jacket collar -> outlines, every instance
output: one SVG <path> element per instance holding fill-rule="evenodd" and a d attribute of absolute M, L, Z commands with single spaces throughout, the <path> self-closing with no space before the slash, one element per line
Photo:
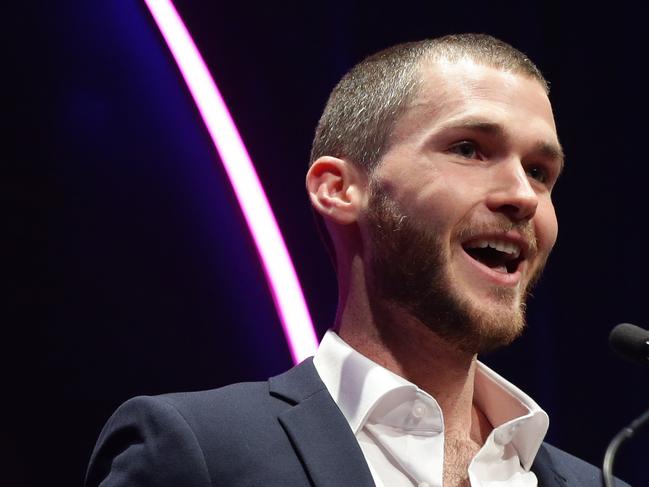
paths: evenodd
<path fill-rule="evenodd" d="M 293 405 L 279 415 L 279 421 L 289 438 L 296 453 L 301 460 L 315 487 L 339 487 L 343 485 L 352 485 L 362 487 L 374 487 L 374 482 L 362 452 L 351 429 L 318 375 L 311 358 L 285 373 L 269 379 L 270 394 Z"/>

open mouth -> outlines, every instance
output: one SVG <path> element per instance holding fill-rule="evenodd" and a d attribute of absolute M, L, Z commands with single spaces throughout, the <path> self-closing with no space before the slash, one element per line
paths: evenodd
<path fill-rule="evenodd" d="M 468 241 L 462 245 L 464 250 L 470 257 L 493 270 L 497 272 L 511 274 L 516 272 L 525 258 L 523 248 L 517 243 L 496 238 L 481 238 Z"/>

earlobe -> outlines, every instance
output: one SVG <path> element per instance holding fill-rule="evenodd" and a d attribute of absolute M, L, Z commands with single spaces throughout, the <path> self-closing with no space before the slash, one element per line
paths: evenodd
<path fill-rule="evenodd" d="M 306 185 L 312 205 L 322 216 L 336 223 L 345 225 L 356 221 L 361 210 L 364 196 L 365 180 L 364 173 L 353 164 L 345 160 L 328 156 L 324 156 L 318 159 L 313 163 L 306 176 Z"/>

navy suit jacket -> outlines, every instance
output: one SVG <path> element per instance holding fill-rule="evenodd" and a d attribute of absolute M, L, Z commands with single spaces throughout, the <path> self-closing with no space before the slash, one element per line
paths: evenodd
<path fill-rule="evenodd" d="M 338 487 L 374 487 L 373 480 L 361 450 L 347 422 L 325 387 L 309 359 L 298 366 L 265 382 L 237 384 L 210 391 L 172 394 L 152 397 L 137 397 L 126 402 L 115 412 L 102 431 L 92 455 L 86 478 L 86 487 L 153 486 L 213 487 L 217 486 Z M 541 486 L 584 487 L 601 487 L 601 470 L 544 442 L 532 466 Z"/>

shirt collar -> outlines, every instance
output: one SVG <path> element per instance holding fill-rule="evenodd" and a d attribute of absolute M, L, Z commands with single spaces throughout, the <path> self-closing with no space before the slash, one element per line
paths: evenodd
<path fill-rule="evenodd" d="M 511 442 L 524 468 L 529 470 L 548 430 L 549 424 L 549 418 L 546 412 L 527 394 L 482 363 L 478 362 L 475 379 L 474 399 L 477 405 L 494 427 L 494 432 L 497 441 L 504 443 Z"/>
<path fill-rule="evenodd" d="M 428 394 L 412 383 L 388 370 L 356 351 L 339 337 L 336 333 L 330 330 L 325 335 L 314 357 L 314 365 L 329 392 L 345 417 L 355 435 L 362 429 L 368 417 L 384 397 L 391 395 L 396 391 L 406 392 L 410 395 Z M 529 396 L 482 363 L 478 362 L 475 381 L 475 401 L 494 427 L 495 441 L 504 444 L 510 442 L 517 452 L 524 469 L 529 470 L 548 429 L 549 417 Z M 439 419 L 440 423 L 439 428 L 443 431 L 443 420 L 440 410 Z"/>
<path fill-rule="evenodd" d="M 415 385 L 388 370 L 356 351 L 339 337 L 336 333 L 330 330 L 325 335 L 314 357 L 314 364 L 321 378 L 355 434 L 362 428 L 367 418 L 375 406 L 386 394 L 399 389 L 405 389 L 414 391 L 418 389 Z"/>

